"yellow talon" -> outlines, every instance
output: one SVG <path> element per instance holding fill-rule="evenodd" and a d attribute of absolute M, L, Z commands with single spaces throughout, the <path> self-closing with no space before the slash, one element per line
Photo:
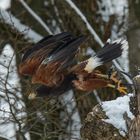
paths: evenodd
<path fill-rule="evenodd" d="M 127 91 L 127 88 L 123 86 L 121 86 L 121 82 L 122 84 L 121 80 L 118 81 L 118 85 L 117 89 L 120 93 L 127 94 L 126 89 Z"/>
<path fill-rule="evenodd" d="M 121 93 L 126 94 L 127 94 L 127 88 L 123 86 L 121 86 L 121 80 L 118 80 L 118 82 L 117 89 L 116 87 L 116 86 L 112 84 L 108 84 L 107 87 L 115 88 L 116 89 Z"/>

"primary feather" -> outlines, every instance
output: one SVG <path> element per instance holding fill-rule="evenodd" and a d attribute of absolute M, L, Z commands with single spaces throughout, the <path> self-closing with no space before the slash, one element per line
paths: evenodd
<path fill-rule="evenodd" d="M 33 75 L 33 74 L 42 62 L 43 61 L 49 59 L 47 58 L 51 58 L 51 54 L 52 55 L 58 52 L 64 47 L 61 46 L 63 46 L 72 40 L 76 38 L 71 34 L 67 32 L 63 32 L 65 33 L 62 33 L 55 35 L 48 36 L 43 39 L 36 44 L 31 48 L 26 51 L 23 57 L 19 67 L 19 71 L 21 74 L 28 75 Z"/>

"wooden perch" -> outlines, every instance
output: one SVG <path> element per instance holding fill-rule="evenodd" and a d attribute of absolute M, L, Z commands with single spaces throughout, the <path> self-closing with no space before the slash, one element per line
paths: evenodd
<path fill-rule="evenodd" d="M 126 121 L 126 122 L 128 129 L 128 133 L 125 137 L 121 136 L 118 130 L 114 126 L 103 121 L 103 119 L 107 119 L 107 117 L 105 113 L 100 105 L 96 105 L 92 110 L 87 116 L 83 125 L 81 129 L 81 136 L 83 140 L 121 140 L 140 140 L 140 102 L 140 86 L 137 86 L 136 89 L 136 93 L 133 98 L 132 96 L 130 99 L 130 108 L 131 112 L 135 115 L 135 117 L 132 121 L 129 117 L 128 119 L 127 113 L 124 114 L 124 118 Z M 134 79 L 135 86 L 136 85 L 140 85 L 140 76 L 136 76 Z"/>
<path fill-rule="evenodd" d="M 82 140 L 125 140 L 127 139 L 127 135 L 126 137 L 122 137 L 119 133 L 119 131 L 112 125 L 103 121 L 103 119 L 107 119 L 107 116 L 106 116 L 104 111 L 102 109 L 100 105 L 96 105 L 92 110 L 92 112 L 88 113 L 88 114 L 85 120 L 84 124 L 81 129 L 81 134 Z"/>

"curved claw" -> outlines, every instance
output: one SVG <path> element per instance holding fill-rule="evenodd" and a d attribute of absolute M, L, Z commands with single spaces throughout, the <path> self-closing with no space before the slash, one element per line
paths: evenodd
<path fill-rule="evenodd" d="M 118 82 L 117 89 L 120 93 L 127 94 L 127 88 L 123 86 L 121 86 L 121 82 L 122 83 L 120 79 Z"/>

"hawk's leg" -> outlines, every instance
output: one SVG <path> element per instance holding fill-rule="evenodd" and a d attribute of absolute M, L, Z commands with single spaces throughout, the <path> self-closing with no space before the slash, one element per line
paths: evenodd
<path fill-rule="evenodd" d="M 95 73 L 95 75 L 101 78 L 109 79 L 113 81 L 114 83 L 118 83 L 119 81 L 117 78 L 117 71 L 114 72 L 110 75 L 112 76 L 105 74 L 99 73 Z"/>
<path fill-rule="evenodd" d="M 127 94 L 127 88 L 125 86 L 121 86 L 122 82 L 120 79 L 117 84 L 117 89 L 120 93 Z"/>
<path fill-rule="evenodd" d="M 108 79 L 109 79 L 109 76 L 105 74 L 95 73 L 96 76 L 101 78 Z"/>
<path fill-rule="evenodd" d="M 122 81 L 117 78 L 117 71 L 116 71 L 112 73 L 110 77 L 110 78 L 117 86 L 117 90 L 121 93 L 127 94 L 126 90 L 128 89 L 124 86 L 121 86 L 122 82 Z"/>
<path fill-rule="evenodd" d="M 108 84 L 107 87 L 109 87 L 117 89 L 120 93 L 127 94 L 127 89 L 124 85 L 123 87 L 121 80 L 120 81 L 117 77 L 117 71 L 116 71 L 112 73 L 111 76 L 100 73 L 95 73 L 96 76 L 102 78 L 111 80 L 115 83 L 113 84 Z"/>
<path fill-rule="evenodd" d="M 121 82 L 122 83 L 120 79 L 117 84 L 117 88 L 116 85 L 110 84 L 107 85 L 107 87 L 109 87 L 117 89 L 120 93 L 127 94 L 127 88 L 125 86 L 121 86 Z"/>

